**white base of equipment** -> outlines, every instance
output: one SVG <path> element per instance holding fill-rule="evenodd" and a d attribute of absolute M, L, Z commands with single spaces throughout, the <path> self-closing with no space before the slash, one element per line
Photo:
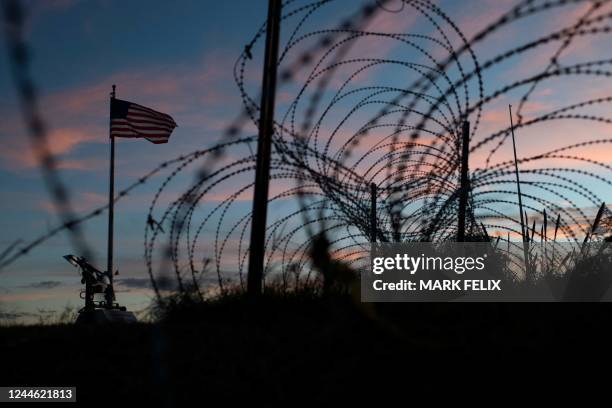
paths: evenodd
<path fill-rule="evenodd" d="M 109 324 L 136 323 L 137 319 L 133 313 L 128 311 L 115 309 L 101 309 L 88 310 L 84 310 L 79 313 L 77 318 L 74 324 L 81 325 L 85 324 L 88 325 L 100 325 Z"/>

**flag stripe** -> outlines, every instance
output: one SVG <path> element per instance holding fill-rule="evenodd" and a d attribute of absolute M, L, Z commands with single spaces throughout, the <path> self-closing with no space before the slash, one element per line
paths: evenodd
<path fill-rule="evenodd" d="M 174 124 L 173 120 L 170 116 L 166 115 L 158 115 L 154 114 L 134 108 L 130 108 L 128 114 L 128 116 L 132 115 L 133 116 L 145 117 L 153 119 L 161 120 L 166 122 Z"/>
<path fill-rule="evenodd" d="M 149 123 L 153 123 L 161 125 L 166 127 L 172 129 L 176 126 L 167 122 L 151 119 L 135 117 L 130 115 L 128 118 L 130 123 L 137 124 L 145 123 L 145 124 Z"/>
<path fill-rule="evenodd" d="M 151 126 L 138 126 L 119 124 L 121 125 L 111 125 L 111 129 L 119 129 L 117 130 L 126 129 L 132 129 L 136 131 L 156 131 L 165 133 L 173 131 L 172 130 L 165 127 Z"/>
<path fill-rule="evenodd" d="M 174 121 L 170 119 L 163 117 L 146 114 L 147 113 L 138 112 L 130 110 L 127 116 L 136 119 L 144 119 L 153 120 L 169 124 L 170 125 L 175 125 Z"/>
<path fill-rule="evenodd" d="M 115 128 L 111 130 L 114 132 L 120 133 L 122 132 L 130 134 L 146 136 L 150 136 L 169 137 L 168 133 L 163 131 L 155 130 L 137 130 L 126 128 Z"/>
<path fill-rule="evenodd" d="M 167 117 L 167 118 L 172 119 L 170 116 L 164 113 L 156 111 L 152 109 L 145 107 L 144 106 L 132 103 L 131 108 L 135 110 L 138 110 L 155 115 Z"/>

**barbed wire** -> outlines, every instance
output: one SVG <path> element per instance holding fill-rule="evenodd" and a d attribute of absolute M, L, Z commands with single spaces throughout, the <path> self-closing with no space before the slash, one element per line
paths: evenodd
<path fill-rule="evenodd" d="M 334 0 L 307 2 L 294 0 L 283 3 L 282 23 L 284 40 L 279 53 L 279 96 L 270 173 L 272 191 L 269 202 L 272 219 L 266 230 L 265 280 L 279 276 L 284 284 L 302 285 L 313 281 L 313 248 L 326 236 L 330 256 L 357 269 L 365 267 L 370 247 L 370 184 L 378 186 L 375 238 L 381 242 L 442 241 L 456 237 L 460 179 L 462 121 L 471 120 L 470 154 L 484 157 L 483 164 L 470 169 L 467 230 L 471 240 L 501 239 L 518 248 L 509 238 L 522 236 L 519 218 L 508 213 L 508 208 L 517 208 L 513 161 L 495 159 L 510 137 L 509 125 L 492 132 L 483 127 L 483 115 L 501 99 L 520 91 L 515 131 L 520 132 L 564 121 L 586 121 L 609 126 L 612 119 L 598 114 L 596 108 L 612 102 L 612 95 L 586 98 L 529 118 L 523 112 L 541 84 L 557 79 L 609 79 L 611 59 L 602 58 L 563 64 L 563 55 L 579 39 L 592 39 L 609 34 L 612 12 L 606 12 L 607 0 L 523 0 L 469 38 L 445 10 L 427 0 L 403 0 L 397 10 L 388 8 L 383 0 L 371 1 L 357 7 L 351 2 L 346 16 L 321 29 L 318 18 Z M 243 106 L 214 146 L 165 162 L 118 194 L 118 200 L 167 170 L 148 207 L 143 235 L 145 265 L 157 297 L 164 295 L 156 280 L 173 274 L 180 292 L 193 291 L 203 298 L 210 289 L 199 286 L 201 276 L 212 272 L 221 293 L 231 284 L 243 285 L 249 245 L 247 240 L 252 214 L 243 208 L 252 195 L 255 160 L 251 148 L 256 136 L 242 136 L 249 123 L 258 125 L 258 86 L 249 82 L 255 50 L 260 47 L 267 27 L 263 24 L 250 40 L 234 64 L 234 77 Z M 583 180 L 610 187 L 612 166 L 577 152 L 581 149 L 609 145 L 611 138 L 595 138 L 562 146 L 551 145 L 547 152 L 518 158 L 525 210 L 539 216 L 543 211 L 560 217 L 555 227 L 565 239 L 576 244 L 588 233 L 590 211 L 608 198 Z M 587 9 L 575 20 L 553 31 L 479 61 L 477 47 L 498 32 L 528 18 L 545 18 L 554 11 L 587 4 Z M 543 55 L 550 44 L 556 47 L 548 55 L 543 68 L 514 79 L 496 80 L 492 89 L 485 78 L 492 69 L 534 51 Z M 103 213 L 105 205 L 78 219 L 68 212 L 71 229 L 63 224 L 24 247 L 21 251 L 0 260 L 0 268 L 5 268 L 55 234 L 67 230 L 75 238 L 79 232 L 73 228 Z M 409 16 L 417 16 L 420 32 L 403 32 L 410 28 L 388 29 L 383 19 Z M 191 184 L 177 197 L 171 193 L 173 185 L 186 170 L 195 173 Z M 16 84 L 24 82 L 23 64 L 15 51 L 10 55 L 17 71 Z M 52 167 L 42 167 L 45 175 L 56 181 Z M 9 17 L 13 24 L 22 25 L 24 19 Z M 532 228 L 532 237 L 547 235 Z M 23 38 L 10 40 L 24 48 Z"/>

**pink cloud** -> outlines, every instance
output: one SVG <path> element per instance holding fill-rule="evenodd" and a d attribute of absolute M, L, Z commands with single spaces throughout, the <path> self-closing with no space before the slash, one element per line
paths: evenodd
<path fill-rule="evenodd" d="M 64 128 L 50 131 L 47 136 L 49 149 L 54 156 L 60 156 L 68 154 L 72 152 L 80 145 L 84 143 L 97 143 L 106 142 L 106 139 L 101 139 L 99 134 L 85 129 L 71 128 Z M 30 146 L 29 140 L 24 136 L 19 136 L 18 132 L 6 133 L 6 137 L 14 136 L 13 140 L 0 150 L 0 156 L 6 169 L 19 170 L 36 168 L 39 164 Z M 63 161 L 59 160 L 57 168 L 73 168 L 86 169 L 91 167 L 86 166 L 87 162 L 75 160 Z"/>
<path fill-rule="evenodd" d="M 55 155 L 62 155 L 73 151 L 75 147 L 82 143 L 89 143 L 94 142 L 98 143 L 102 142 L 106 142 L 106 140 L 99 140 L 102 139 L 98 135 L 78 129 L 72 129 L 69 128 L 65 129 L 55 129 L 48 135 L 51 152 Z"/>
<path fill-rule="evenodd" d="M 78 197 L 74 197 L 73 202 L 73 210 L 83 213 L 108 204 L 108 196 L 93 192 L 83 192 L 78 194 Z M 39 203 L 39 207 L 51 214 L 56 214 L 56 206 L 51 200 L 44 200 Z"/>
<path fill-rule="evenodd" d="M 84 143 L 107 143 L 110 85 L 117 84 L 119 98 L 130 100 L 168 113 L 175 117 L 180 127 L 187 126 L 199 127 L 220 134 L 232 118 L 232 112 L 239 112 L 240 102 L 237 91 L 233 94 L 226 89 L 233 89 L 232 72 L 234 56 L 222 51 L 213 51 L 205 56 L 200 63 L 193 66 L 155 67 L 115 73 L 90 83 L 43 95 L 40 101 L 41 111 L 48 128 L 48 145 L 52 153 L 58 158 L 58 169 L 91 170 L 96 160 L 84 161 L 70 155 Z M 4 146 L 0 153 L 3 167 L 10 170 L 29 169 L 35 168 L 38 164 L 30 149 L 30 143 L 15 107 L 9 107 L 14 112 L 2 112 L 8 116 L 14 116 L 14 121 L 0 125 L 0 140 L 4 140 Z M 218 109 L 228 105 L 236 107 L 224 118 L 208 113 L 210 109 Z M 219 138 L 210 138 L 211 143 Z"/>

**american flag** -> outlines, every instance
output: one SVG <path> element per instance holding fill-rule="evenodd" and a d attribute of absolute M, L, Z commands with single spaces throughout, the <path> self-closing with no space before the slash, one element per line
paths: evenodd
<path fill-rule="evenodd" d="M 144 138 L 153 143 L 158 144 L 167 143 L 172 132 L 177 125 L 171 116 L 134 103 L 113 98 L 111 100 L 111 123 L 110 128 L 111 137 Z"/>

